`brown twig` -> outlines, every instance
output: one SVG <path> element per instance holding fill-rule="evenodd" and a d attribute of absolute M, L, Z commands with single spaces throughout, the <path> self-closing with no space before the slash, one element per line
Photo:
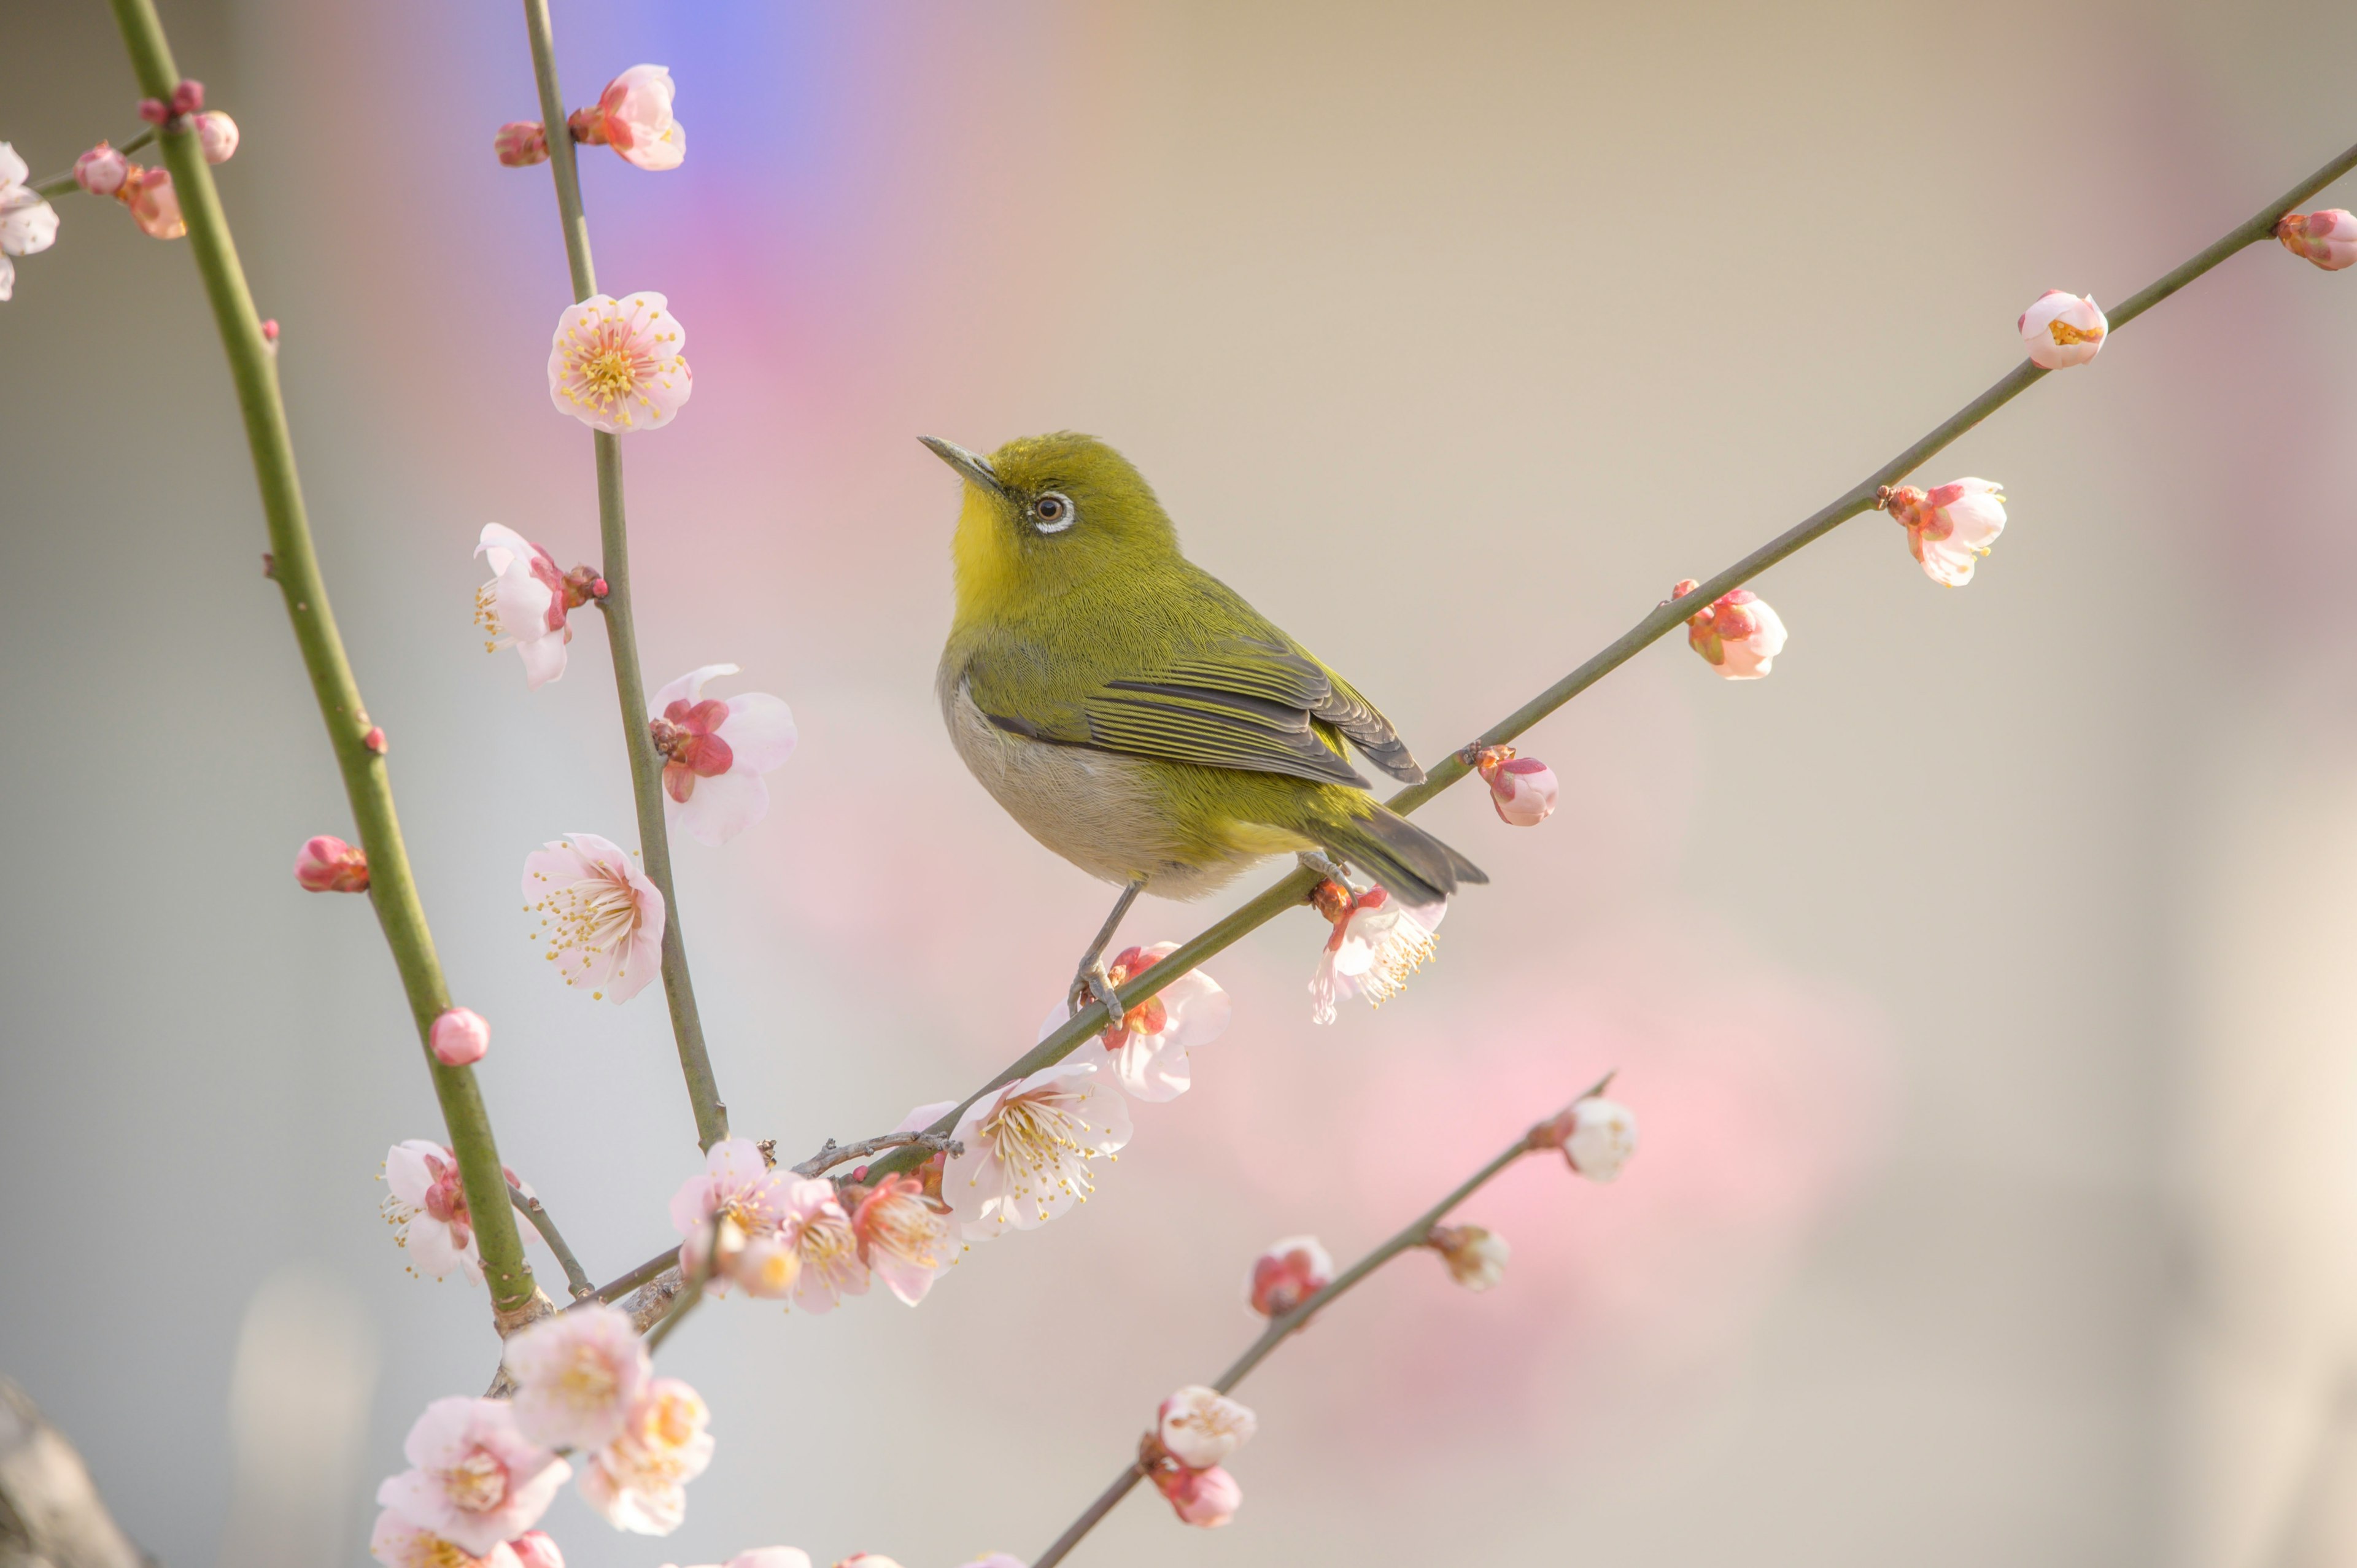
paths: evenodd
<path fill-rule="evenodd" d="M 526 1216 L 557 1260 L 566 1278 L 569 1293 L 576 1302 L 595 1297 L 597 1291 L 541 1201 L 511 1183 L 509 1190 L 513 1206 Z"/>

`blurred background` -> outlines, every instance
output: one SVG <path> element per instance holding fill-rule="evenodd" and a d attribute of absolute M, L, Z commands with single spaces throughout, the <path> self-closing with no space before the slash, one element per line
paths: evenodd
<path fill-rule="evenodd" d="M 771 1541 L 930 1566 L 1041 1548 L 1116 1469 L 1162 1393 L 1219 1369 L 1252 1336 L 1237 1281 L 1263 1243 L 1307 1230 L 1351 1256 L 1608 1067 L 1644 1123 L 1644 1151 L 1609 1189 L 1530 1161 L 1465 1211 L 1513 1244 L 1505 1283 L 1475 1298 L 1409 1257 L 1255 1375 L 1239 1520 L 1208 1536 L 1134 1498 L 1077 1559 L 1136 1565 L 1425 1562 L 2307 1564 L 2357 1553 L 2357 1034 L 2345 983 L 2357 926 L 2357 725 L 2335 597 L 2356 512 L 2357 280 L 2253 249 L 1964 440 L 1922 477 L 2006 480 L 2014 522 L 1969 591 L 1935 588 L 1887 520 L 1866 516 L 1758 583 L 1793 633 L 1770 681 L 1723 683 L 1673 639 L 1530 737 L 1566 786 L 1553 822 L 1517 832 L 1461 787 L 1424 819 L 1491 870 L 1403 998 L 1313 1028 L 1304 991 L 1323 929 L 1290 917 L 1217 960 L 1237 1020 L 1071 1219 L 971 1253 L 914 1314 L 879 1294 L 824 1318 L 732 1299 L 687 1325 L 663 1359 L 713 1399 L 719 1455 L 669 1541 L 616 1536 L 567 1491 L 546 1520 L 576 1568 L 707 1563 Z M 641 59 L 672 68 L 690 158 L 661 177 L 584 151 L 600 285 L 669 295 L 698 387 L 675 425 L 625 443 L 649 682 L 718 660 L 792 704 L 803 737 L 766 821 L 721 851 L 679 845 L 680 910 L 735 1126 L 796 1156 L 974 1087 L 1028 1044 L 1108 894 L 1021 835 L 957 765 L 932 703 L 955 483 L 912 439 L 1094 430 L 1156 481 L 1192 553 L 1374 695 L 1431 763 L 1699 577 L 1835 496 L 2018 360 L 2015 315 L 2049 286 L 2118 301 L 2357 138 L 2341 82 L 2357 13 L 2336 4 L 1278 5 L 556 0 L 567 100 Z M 497 1359 L 479 1288 L 411 1279 L 376 1212 L 383 1148 L 440 1126 L 368 906 L 298 893 L 286 867 L 306 835 L 351 829 L 278 603 L 228 381 L 188 255 L 80 195 L 0 314 L 0 1363 L 78 1444 L 127 1530 L 168 1563 L 362 1563 L 372 1491 L 425 1400 L 482 1388 Z M 589 435 L 545 397 L 547 337 L 569 295 L 548 174 L 495 166 L 492 129 L 538 113 L 516 6 L 168 0 L 177 55 L 245 135 L 220 178 L 284 373 L 314 523 L 456 994 L 496 1026 L 483 1079 L 502 1145 L 602 1279 L 664 1243 L 666 1198 L 698 1162 L 658 993 L 618 1009 L 561 988 L 524 939 L 522 856 L 573 830 L 635 841 L 602 627 L 587 617 L 565 679 L 535 693 L 469 627 L 478 531 L 501 521 L 572 563 L 597 557 Z M 135 128 L 135 90 L 103 5 L 8 5 L 0 127 L 42 177 Z M 1130 940 L 1188 936 L 1230 902 L 1144 904 Z"/>

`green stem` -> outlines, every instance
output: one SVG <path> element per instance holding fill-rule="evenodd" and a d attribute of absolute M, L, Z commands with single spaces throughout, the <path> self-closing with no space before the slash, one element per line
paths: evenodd
<path fill-rule="evenodd" d="M 1696 607 L 1731 591 L 1874 505 L 1880 489 L 1897 482 L 2048 373 L 2026 360 L 1963 408 L 1826 507 L 1708 580 L 1684 599 L 1663 602 L 1610 645 L 1480 736 L 1465 749 L 1512 742 L 1681 623 Z M 2271 236 L 2278 219 L 2357 166 L 2357 145 L 2344 151 L 2212 244 L 2136 294 L 2107 316 L 2115 332 L 2246 246 Z M 1120 989 L 1120 1007 L 1131 1008 L 1281 912 L 1304 900 L 1318 878 L 1305 870 L 1293 873 Z M 1104 1029 L 1110 1015 L 1103 1004 L 1092 1004 L 926 1130 L 949 1133 L 968 1107 L 1003 1085 L 1060 1060 Z M 1460 752 L 1431 769 L 1425 782 L 1399 790 L 1386 804 L 1404 814 L 1412 812 L 1471 771 Z M 920 1150 L 903 1149 L 871 1167 L 878 1177 L 913 1166 L 926 1157 Z"/>
<path fill-rule="evenodd" d="M 62 174 L 48 177 L 30 187 L 35 193 L 44 198 L 63 194 L 77 188 L 78 183 L 74 172 L 70 170 Z M 144 149 L 156 139 L 156 128 L 151 125 L 114 149 L 126 156 Z"/>
<path fill-rule="evenodd" d="M 540 1199 L 511 1185 L 509 1191 L 512 1206 L 525 1215 L 556 1259 L 567 1280 L 568 1293 L 576 1302 L 593 1298 L 597 1291 Z"/>
<path fill-rule="evenodd" d="M 473 1069 L 436 1062 L 428 1043 L 432 1023 L 448 1005 L 447 993 L 404 844 L 382 755 L 366 744 L 371 725 L 335 626 L 309 532 L 273 354 L 265 341 L 216 188 L 195 135 L 180 130 L 161 136 L 161 148 L 178 193 L 191 248 L 221 336 L 249 441 L 282 595 L 339 766 L 370 869 L 370 894 L 406 993 L 457 1162 L 494 1306 L 501 1322 L 533 1305 L 536 1291 L 510 1207 L 509 1191 Z M 111 0 L 144 95 L 168 101 L 180 81 L 151 0 Z"/>
<path fill-rule="evenodd" d="M 678 1054 L 695 1119 L 699 1144 L 706 1150 L 729 1135 L 726 1104 L 720 1099 L 694 997 L 671 865 L 659 759 L 653 747 L 634 627 L 623 482 L 618 436 L 598 431 L 593 435 L 599 507 L 602 560 L 599 570 L 609 589 L 603 601 L 629 762 L 644 870 L 662 896 L 666 908 L 661 966 Z M 553 35 L 546 0 L 524 0 L 525 19 L 576 303 L 597 293 L 579 186 L 576 145 L 570 136 L 554 57 Z"/>

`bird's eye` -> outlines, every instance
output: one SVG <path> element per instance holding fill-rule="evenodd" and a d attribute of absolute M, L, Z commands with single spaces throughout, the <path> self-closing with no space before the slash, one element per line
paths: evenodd
<path fill-rule="evenodd" d="M 1033 504 L 1031 510 L 1037 530 L 1043 533 L 1060 532 L 1071 527 L 1077 518 L 1076 509 L 1070 499 L 1061 493 L 1050 491 L 1041 494 Z"/>

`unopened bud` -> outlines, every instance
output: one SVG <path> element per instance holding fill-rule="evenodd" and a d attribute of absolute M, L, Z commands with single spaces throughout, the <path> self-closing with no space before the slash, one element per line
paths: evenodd
<path fill-rule="evenodd" d="M 596 568 L 585 564 L 576 566 L 565 574 L 563 580 L 565 608 L 569 610 L 591 603 L 602 603 L 608 596 L 609 590 L 608 583 Z"/>
<path fill-rule="evenodd" d="M 2075 296 L 2065 292 L 2050 290 L 2043 294 L 2017 321 L 2030 360 L 2043 369 L 2053 370 L 2084 364 L 2098 354 L 2108 333 L 2108 321 L 2092 297 Z"/>
<path fill-rule="evenodd" d="M 535 1529 L 507 1543 L 522 1568 L 565 1568 L 562 1553 L 546 1532 Z"/>
<path fill-rule="evenodd" d="M 1164 1449 L 1184 1466 L 1200 1470 L 1222 1463 L 1255 1434 L 1257 1422 L 1254 1411 L 1204 1385 L 1189 1385 L 1174 1391 L 1160 1405 L 1156 1434 Z"/>
<path fill-rule="evenodd" d="M 1424 1244 L 1440 1254 L 1454 1281 L 1477 1294 L 1490 1289 L 1501 1281 L 1511 1251 L 1504 1239 L 1479 1226 L 1435 1226 Z"/>
<path fill-rule="evenodd" d="M 142 231 L 154 238 L 168 240 L 182 237 L 187 231 L 177 192 L 167 170 L 131 165 L 115 195 L 125 205 Z"/>
<path fill-rule="evenodd" d="M 428 1035 L 432 1052 L 437 1060 L 447 1067 L 471 1065 L 486 1056 L 490 1036 L 488 1022 L 478 1014 L 464 1006 L 453 1006 L 436 1017 Z"/>
<path fill-rule="evenodd" d="M 1246 1297 L 1250 1309 L 1263 1316 L 1275 1317 L 1291 1312 L 1331 1282 L 1334 1272 L 1330 1256 L 1312 1235 L 1279 1240 L 1254 1260 L 1245 1281 Z"/>
<path fill-rule="evenodd" d="M 498 162 L 508 168 L 531 166 L 546 161 L 550 156 L 544 125 L 538 121 L 516 121 L 502 124 L 495 134 L 494 149 Z"/>
<path fill-rule="evenodd" d="M 74 167 L 74 177 L 81 188 L 93 195 L 113 196 L 121 188 L 130 166 L 129 160 L 106 142 L 102 141 L 78 156 Z"/>
<path fill-rule="evenodd" d="M 161 125 L 169 116 L 169 110 L 163 101 L 152 98 L 143 98 L 138 103 L 137 113 L 141 119 L 152 124 Z"/>
<path fill-rule="evenodd" d="M 1748 589 L 1737 588 L 1694 612 L 1687 619 L 1690 646 L 1724 678 L 1734 680 L 1760 679 L 1770 672 L 1772 659 L 1782 650 L 1788 638 L 1785 628 L 1774 610 Z M 1685 597 L 1699 586 L 1695 579 L 1684 579 L 1673 589 L 1673 599 Z"/>
<path fill-rule="evenodd" d="M 362 743 L 368 750 L 380 756 L 385 755 L 389 747 L 385 733 L 381 726 L 372 726 L 363 735 Z"/>
<path fill-rule="evenodd" d="M 1559 797 L 1559 783 L 1553 770 L 1536 758 L 1519 757 L 1512 746 L 1481 746 L 1473 758 L 1474 767 L 1491 789 L 1493 806 L 1501 821 L 1518 826 L 1535 826 L 1552 813 Z"/>
<path fill-rule="evenodd" d="M 294 869 L 296 881 L 305 889 L 315 892 L 364 892 L 369 886 L 369 868 L 365 851 L 332 835 L 318 835 L 307 841 L 298 852 Z"/>
<path fill-rule="evenodd" d="M 1200 1528 L 1216 1528 L 1231 1522 L 1241 1503 L 1241 1487 L 1230 1474 L 1219 1466 L 1199 1469 L 1175 1466 L 1153 1470 L 1150 1477 L 1183 1523 Z"/>
<path fill-rule="evenodd" d="M 221 112 L 206 112 L 196 115 L 193 124 L 199 139 L 201 153 L 207 164 L 219 165 L 226 162 L 233 156 L 240 143 L 240 130 L 233 119 Z"/>
<path fill-rule="evenodd" d="M 2307 214 L 2288 213 L 2276 225 L 2276 235 L 2286 249 L 2325 270 L 2341 270 L 2357 262 L 2357 217 L 2344 209 L 2327 209 Z"/>
<path fill-rule="evenodd" d="M 205 99 L 205 90 L 200 81 L 184 80 L 176 86 L 170 99 L 169 113 L 174 116 L 196 114 L 203 110 Z"/>
<path fill-rule="evenodd" d="M 1971 582 L 1977 559 L 1986 555 L 2007 522 L 2001 483 L 1970 477 L 1924 490 L 1911 485 L 1884 489 L 1876 504 L 1907 528 L 1910 551 L 1932 581 L 1958 587 Z"/>
<path fill-rule="evenodd" d="M 1601 1184 L 1614 1181 L 1637 1147 L 1638 1131 L 1633 1112 L 1624 1106 L 1598 1096 L 1581 1100 L 1571 1109 L 1560 1144 L 1570 1167 L 1578 1174 Z"/>

